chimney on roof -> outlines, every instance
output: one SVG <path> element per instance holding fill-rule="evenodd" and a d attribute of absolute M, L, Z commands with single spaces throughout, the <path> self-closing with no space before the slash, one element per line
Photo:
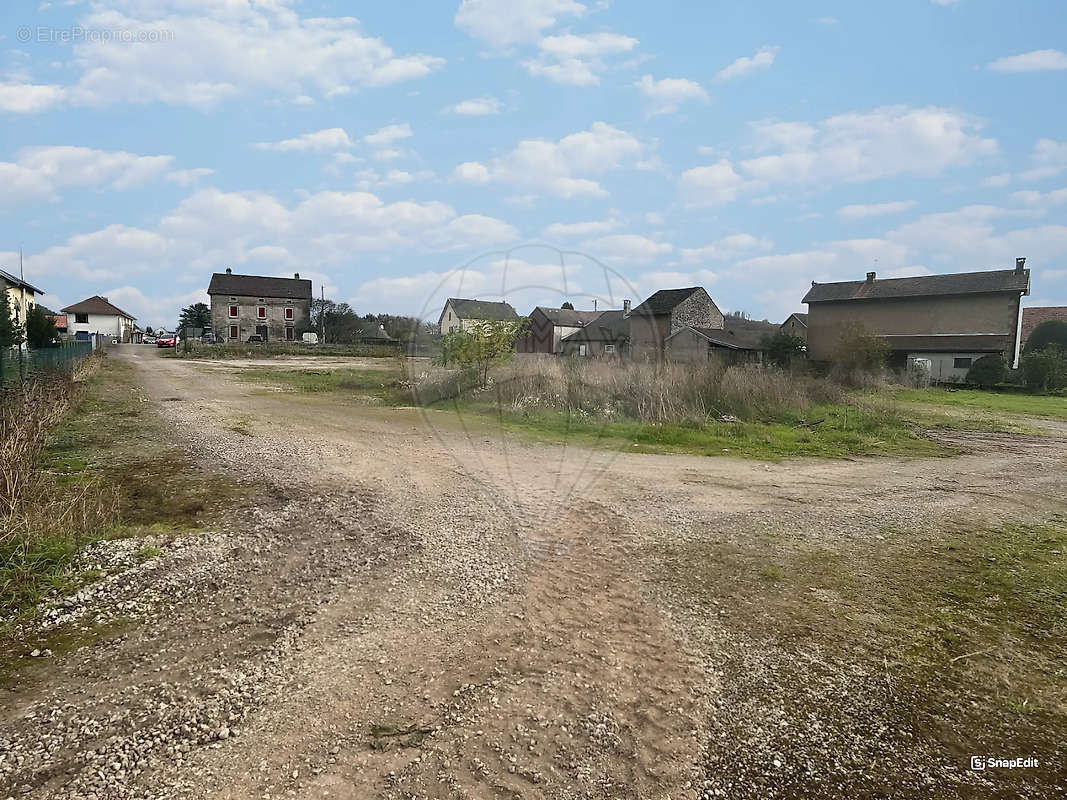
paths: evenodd
<path fill-rule="evenodd" d="M 1015 271 L 1017 274 L 1021 274 L 1023 272 L 1026 259 L 1025 257 L 1017 257 Z"/>
<path fill-rule="evenodd" d="M 300 279 L 300 275 L 298 272 L 293 274 L 295 279 Z"/>
<path fill-rule="evenodd" d="M 624 317 L 630 315 L 631 311 L 631 300 L 626 298 L 623 302 L 623 309 Z"/>
<path fill-rule="evenodd" d="M 870 283 L 875 281 L 876 276 L 876 272 L 872 271 L 866 273 L 866 281 Z"/>
<path fill-rule="evenodd" d="M 226 268 L 226 274 L 228 275 L 232 274 L 232 269 L 230 268 Z"/>

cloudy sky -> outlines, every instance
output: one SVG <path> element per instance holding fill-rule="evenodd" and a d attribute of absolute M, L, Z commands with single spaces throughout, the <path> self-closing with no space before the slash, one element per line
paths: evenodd
<path fill-rule="evenodd" d="M 936 0 L 712 3 L 623 0 L 407 0 L 403 3 L 312 0 L 8 0 L 0 13 L 0 266 L 16 273 L 22 245 L 27 279 L 45 288 L 53 307 L 102 293 L 149 325 L 172 324 L 179 306 L 201 298 L 213 270 L 283 275 L 299 272 L 360 311 L 435 315 L 445 295 L 506 297 L 524 313 L 535 303 L 615 304 L 666 287 L 703 284 L 722 307 L 780 320 L 796 309 L 810 281 L 1008 267 L 1024 255 L 1033 271 L 1032 304 L 1067 304 L 1067 13 L 1061 0 Z"/>

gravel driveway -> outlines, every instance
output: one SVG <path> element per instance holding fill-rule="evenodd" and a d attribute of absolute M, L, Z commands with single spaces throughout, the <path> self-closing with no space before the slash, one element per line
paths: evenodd
<path fill-rule="evenodd" d="M 780 637 L 774 609 L 730 603 L 710 614 L 657 575 L 692 546 L 752 548 L 762 542 L 775 553 L 814 543 L 854 548 L 904 529 L 1042 519 L 1065 510 L 1067 439 L 953 433 L 964 454 L 950 459 L 757 462 L 726 458 L 640 455 L 524 441 L 449 413 L 352 405 L 334 397 L 271 392 L 233 377 L 234 366 L 158 357 L 154 348 L 126 347 L 115 353 L 136 363 L 147 395 L 170 418 L 175 440 L 213 469 L 255 479 L 271 499 L 207 531 L 184 538 L 83 602 L 132 622 L 120 635 L 29 665 L 0 708 L 0 796 L 53 797 L 550 798 L 1001 797 L 997 783 L 918 730 L 883 691 L 887 678 L 857 659 Z M 1062 787 L 1030 785 L 1029 797 L 1060 797 Z M 119 544 L 99 557 L 122 559 Z"/>

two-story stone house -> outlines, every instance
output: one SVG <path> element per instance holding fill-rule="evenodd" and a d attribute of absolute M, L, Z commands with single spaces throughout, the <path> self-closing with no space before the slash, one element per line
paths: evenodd
<path fill-rule="evenodd" d="M 684 328 L 723 330 L 725 321 L 724 316 L 703 287 L 689 287 L 685 288 L 658 290 L 628 314 L 630 347 L 633 356 L 639 358 L 662 358 L 665 354 L 667 339 Z"/>
<path fill-rule="evenodd" d="M 247 342 L 250 336 L 257 335 L 265 342 L 291 342 L 299 340 L 301 332 L 309 327 L 312 296 L 312 283 L 296 274 L 291 278 L 283 278 L 233 274 L 230 268 L 223 273 L 213 273 L 208 289 L 211 307 L 212 326 L 216 336 L 228 342 Z"/>
<path fill-rule="evenodd" d="M 1022 297 L 1030 293 L 1030 271 L 1024 267 L 1025 258 L 1018 258 L 1014 269 L 882 279 L 873 272 L 867 273 L 866 280 L 813 284 L 802 302 L 808 304 L 808 356 L 814 361 L 832 362 L 843 344 L 842 336 L 859 325 L 869 334 L 883 338 L 890 350 L 890 367 L 900 369 L 919 364 L 937 381 L 963 380 L 973 361 L 986 354 L 1002 354 L 1010 364 L 1018 363 Z"/>

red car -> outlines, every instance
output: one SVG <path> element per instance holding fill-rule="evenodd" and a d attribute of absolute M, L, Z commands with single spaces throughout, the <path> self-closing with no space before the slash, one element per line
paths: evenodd
<path fill-rule="evenodd" d="M 156 341 L 157 348 L 165 348 L 169 347 L 172 348 L 176 347 L 176 335 L 165 335 L 167 336 L 158 337 Z"/>

